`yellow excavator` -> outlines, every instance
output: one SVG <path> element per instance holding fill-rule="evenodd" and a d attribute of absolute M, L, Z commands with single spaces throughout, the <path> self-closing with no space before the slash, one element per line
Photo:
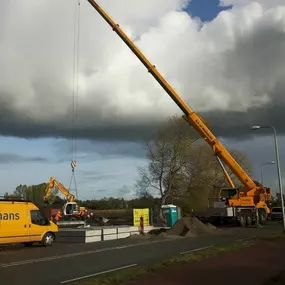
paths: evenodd
<path fill-rule="evenodd" d="M 193 110 L 187 105 L 174 89 L 164 78 L 155 67 L 145 56 L 124 32 L 102 8 L 95 0 L 87 0 L 92 6 L 102 17 L 132 51 L 155 79 L 178 106 L 184 114 L 184 118 L 202 137 L 210 146 L 220 161 L 227 165 L 236 176 L 242 184 L 243 188 L 235 188 L 233 183 L 231 183 L 225 171 L 226 177 L 232 187 L 221 190 L 219 200 L 215 202 L 214 207 L 209 209 L 208 216 L 220 218 L 237 220 L 243 226 L 250 225 L 253 223 L 262 223 L 266 221 L 267 215 L 270 211 L 267 204 L 272 200 L 271 189 L 258 184 L 254 181 L 249 176 L 242 168 L 234 158 L 215 136 L 206 125 L 203 119 Z"/>
<path fill-rule="evenodd" d="M 65 222 L 63 223 L 67 225 L 69 221 L 73 224 L 78 221 L 80 225 L 81 224 L 85 224 L 80 221 L 83 221 L 87 213 L 87 210 L 83 207 L 79 207 L 78 203 L 75 200 L 75 196 L 71 194 L 69 190 L 66 188 L 58 181 L 52 176 L 49 181 L 46 188 L 44 199 L 45 204 L 49 204 L 50 199 L 52 192 L 55 186 L 63 195 L 64 195 L 67 201 L 66 202 L 63 206 L 61 210 L 55 216 L 56 222 L 59 223 Z"/>

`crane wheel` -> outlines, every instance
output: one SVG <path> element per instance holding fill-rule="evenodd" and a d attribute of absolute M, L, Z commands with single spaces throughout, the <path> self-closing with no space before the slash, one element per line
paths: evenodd
<path fill-rule="evenodd" d="M 240 215 L 239 220 L 240 225 L 243 227 L 247 226 L 246 225 L 247 219 L 246 221 L 245 215 Z"/>
<path fill-rule="evenodd" d="M 251 226 L 252 224 L 252 218 L 250 214 L 247 214 L 246 217 L 246 222 L 247 226 Z"/>
<path fill-rule="evenodd" d="M 258 209 L 259 221 L 261 225 L 264 225 L 266 222 L 267 218 L 267 214 L 265 209 Z"/>

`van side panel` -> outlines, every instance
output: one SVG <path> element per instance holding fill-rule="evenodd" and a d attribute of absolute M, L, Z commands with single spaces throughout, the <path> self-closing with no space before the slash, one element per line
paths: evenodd
<path fill-rule="evenodd" d="M 29 242 L 29 236 L 28 213 L 28 204 L 26 203 L 1 202 L 0 205 L 0 244 L 8 243 Z"/>

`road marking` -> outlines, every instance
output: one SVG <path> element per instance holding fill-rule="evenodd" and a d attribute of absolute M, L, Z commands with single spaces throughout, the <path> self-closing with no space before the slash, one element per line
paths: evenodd
<path fill-rule="evenodd" d="M 97 273 L 92 274 L 83 276 L 81 277 L 76 278 L 63 281 L 59 282 L 62 284 L 68 283 L 84 279 L 101 275 L 112 272 L 121 270 L 137 266 L 137 264 L 130 264 L 132 265 L 128 265 L 126 266 L 120 267 L 113 269 L 108 270 Z"/>
<path fill-rule="evenodd" d="M 159 240 L 157 241 L 150 241 L 139 243 L 132 244 L 113 247 L 87 251 L 79 252 L 68 254 L 59 255 L 47 257 L 35 259 L 25 260 L 8 263 L 6 263 L 0 264 L 0 268 L 14 267 L 17 266 L 29 264 L 34 263 L 44 262 L 48 261 L 61 259 L 79 256 L 94 254 L 98 253 L 105 252 L 127 248 L 145 245 L 156 243 L 161 243 L 174 241 L 176 240 Z"/>
<path fill-rule="evenodd" d="M 189 253 L 200 251 L 210 248 L 214 247 L 213 246 L 213 245 L 205 247 L 204 247 L 191 250 L 179 253 L 181 254 L 179 255 L 183 255 Z"/>

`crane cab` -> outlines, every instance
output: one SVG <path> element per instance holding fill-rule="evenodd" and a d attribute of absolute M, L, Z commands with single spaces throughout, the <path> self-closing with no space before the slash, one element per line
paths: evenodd
<path fill-rule="evenodd" d="M 222 188 L 220 191 L 219 196 L 219 200 L 226 201 L 226 199 L 230 199 L 234 198 L 234 197 L 239 195 L 239 189 L 237 188 Z"/>
<path fill-rule="evenodd" d="M 232 199 L 238 199 L 240 194 L 240 192 L 238 188 L 222 188 L 219 193 L 218 199 L 219 200 L 214 203 L 214 208 L 219 208 L 223 207 L 232 206 Z"/>
<path fill-rule="evenodd" d="M 223 188 L 220 190 L 219 197 L 219 208 L 222 203 L 225 207 L 231 206 L 230 207 L 242 206 L 245 207 L 255 207 L 253 197 L 247 196 L 246 191 L 245 193 L 243 189 L 235 188 Z"/>

